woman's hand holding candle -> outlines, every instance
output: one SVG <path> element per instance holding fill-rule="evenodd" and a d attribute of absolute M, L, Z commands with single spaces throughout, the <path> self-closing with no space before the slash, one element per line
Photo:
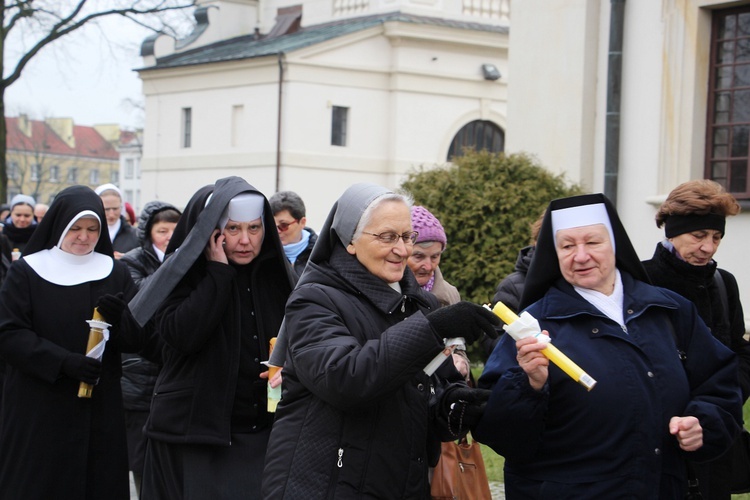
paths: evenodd
<path fill-rule="evenodd" d="M 89 323 L 90 329 L 87 347 L 87 352 L 85 357 L 98 363 L 100 370 L 102 365 L 100 361 L 105 349 L 106 343 L 109 338 L 109 332 L 108 328 L 110 324 L 106 322 L 98 308 L 95 308 L 92 319 L 86 322 Z M 98 381 L 98 376 L 92 381 L 82 380 L 79 386 L 78 397 L 83 398 L 90 398 L 92 395 L 93 387 Z M 93 363 L 87 360 L 86 363 L 91 366 Z"/>
<path fill-rule="evenodd" d="M 101 373 L 102 365 L 100 360 L 88 357 L 84 355 L 76 353 L 70 353 L 64 358 L 61 368 L 61 372 L 65 375 L 75 380 L 92 385 L 96 383 Z"/>
<path fill-rule="evenodd" d="M 527 312 L 523 312 L 520 317 L 499 301 L 492 310 L 495 314 L 507 324 L 502 328 L 517 341 L 529 337 L 535 337 L 538 341 L 546 343 L 546 347 L 540 349 L 540 352 L 572 378 L 590 391 L 597 382 L 552 344 L 549 340 L 549 336 L 542 334 L 538 321 Z"/>
<path fill-rule="evenodd" d="M 540 341 L 535 337 L 528 337 L 520 339 L 516 342 L 517 352 L 517 361 L 528 377 L 530 385 L 538 392 L 542 389 L 548 378 L 548 369 L 550 361 L 543 353 L 545 347 L 545 343 Z"/>

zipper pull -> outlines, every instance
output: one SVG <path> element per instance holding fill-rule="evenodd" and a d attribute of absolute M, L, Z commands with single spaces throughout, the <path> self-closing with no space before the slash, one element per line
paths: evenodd
<path fill-rule="evenodd" d="M 405 294 L 402 298 L 401 311 L 403 314 L 405 311 L 405 304 L 407 296 L 406 298 Z"/>
<path fill-rule="evenodd" d="M 343 464 L 342 463 L 342 459 L 344 451 L 343 448 L 339 448 L 338 451 L 338 455 L 337 466 L 338 468 L 342 468 Z"/>

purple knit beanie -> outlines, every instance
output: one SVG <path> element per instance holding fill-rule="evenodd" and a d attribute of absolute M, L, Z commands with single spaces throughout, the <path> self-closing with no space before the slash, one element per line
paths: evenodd
<path fill-rule="evenodd" d="M 438 219 L 430 212 L 425 208 L 421 206 L 412 206 L 411 211 L 412 230 L 419 232 L 416 243 L 435 241 L 442 243 L 443 250 L 447 245 L 447 238 L 443 227 Z"/>

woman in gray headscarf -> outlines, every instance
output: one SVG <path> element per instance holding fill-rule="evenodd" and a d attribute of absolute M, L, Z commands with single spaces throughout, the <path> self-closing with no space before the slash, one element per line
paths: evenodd
<path fill-rule="evenodd" d="M 417 235 L 412 229 L 409 199 L 372 184 L 358 184 L 348 188 L 330 212 L 306 268 L 288 302 L 285 317 L 287 347 L 282 397 L 270 439 L 263 481 L 263 497 L 268 499 L 371 498 L 429 498 L 428 467 L 437 463 L 440 440 L 453 440 L 479 419 L 487 392 L 467 387 L 450 361 L 439 368 L 440 376 L 428 376 L 423 369 L 443 348 L 443 338 L 463 337 L 471 343 L 484 333 L 495 335 L 496 317 L 478 305 L 463 302 L 439 309 L 435 298 L 422 290 L 406 264 Z"/>

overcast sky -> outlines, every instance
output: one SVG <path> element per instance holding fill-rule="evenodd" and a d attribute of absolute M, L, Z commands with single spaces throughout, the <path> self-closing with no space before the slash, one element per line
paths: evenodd
<path fill-rule="evenodd" d="M 121 18 L 101 20 L 101 25 L 82 29 L 58 40 L 40 52 L 27 66 L 20 79 L 10 86 L 5 95 L 6 116 L 17 116 L 23 112 L 35 119 L 43 119 L 49 117 L 72 117 L 77 125 L 116 124 L 129 129 L 143 126 L 141 81 L 133 69 L 143 66 L 139 53 L 141 42 L 150 34 L 147 30 Z M 10 39 L 7 54 L 18 51 L 21 42 Z M 134 107 L 128 100 L 138 104 Z"/>

